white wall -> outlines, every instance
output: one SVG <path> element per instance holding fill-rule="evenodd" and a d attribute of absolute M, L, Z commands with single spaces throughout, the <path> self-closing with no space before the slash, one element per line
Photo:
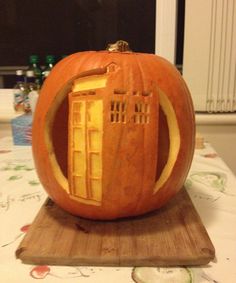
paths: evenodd
<path fill-rule="evenodd" d="M 160 56 L 168 60 L 172 63 L 175 64 L 176 38 L 176 34 L 177 12 L 177 0 L 156 0 L 156 25 L 155 48 L 155 53 Z"/>
<path fill-rule="evenodd" d="M 196 1 L 190 0 L 186 0 L 185 15 L 185 32 L 184 45 L 183 76 L 187 82 L 189 88 L 192 94 L 195 108 L 197 111 L 220 112 L 232 112 L 236 111 L 236 70 L 235 66 L 236 62 L 236 0 L 200 0 Z"/>
<path fill-rule="evenodd" d="M 217 121 L 217 117 L 214 121 L 211 115 L 209 120 L 206 114 L 196 114 L 196 127 L 197 131 L 204 139 L 204 141 L 210 142 L 219 155 L 225 162 L 230 168 L 236 176 L 236 120 L 234 115 L 233 115 L 227 119 L 227 116 L 225 120 L 221 118 L 221 122 Z M 218 115 L 218 119 L 220 119 L 220 115 Z"/>
<path fill-rule="evenodd" d="M 236 71 L 235 67 L 236 59 L 236 0 L 200 0 L 196 1 L 192 0 L 186 0 L 185 15 L 185 30 L 184 49 L 183 76 L 189 88 L 192 95 L 196 112 L 205 112 L 205 114 L 196 114 L 197 128 L 197 132 L 202 135 L 205 140 L 209 141 L 230 168 L 236 175 L 236 89 L 235 85 L 236 81 Z"/>

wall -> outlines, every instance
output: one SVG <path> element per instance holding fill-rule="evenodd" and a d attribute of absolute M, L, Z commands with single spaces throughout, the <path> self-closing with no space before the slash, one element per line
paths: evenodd
<path fill-rule="evenodd" d="M 224 115 L 220 114 L 213 117 L 209 114 L 196 114 L 196 125 L 197 131 L 204 139 L 204 141 L 210 142 L 220 156 L 230 168 L 236 176 L 236 148 L 235 150 L 236 142 L 236 114 L 228 115 Z"/>
<path fill-rule="evenodd" d="M 196 1 L 190 0 L 185 0 L 185 16 L 183 76 L 191 92 L 196 113 L 197 132 L 201 134 L 207 142 L 208 140 L 236 175 L 236 153 L 235 149 L 236 139 L 236 71 L 235 67 L 236 57 L 236 35 L 235 31 L 236 23 L 236 0 L 208 0 L 210 1 L 200 0 Z"/>
<path fill-rule="evenodd" d="M 203 0 L 194 1 L 190 0 L 186 0 L 185 15 L 184 57 L 183 64 L 183 75 L 192 94 L 195 108 L 196 111 L 205 111 L 213 113 L 220 112 L 236 112 L 236 70 L 235 66 L 236 60 L 236 34 L 235 30 L 236 24 L 236 0 L 211 0 L 207 1 Z"/>

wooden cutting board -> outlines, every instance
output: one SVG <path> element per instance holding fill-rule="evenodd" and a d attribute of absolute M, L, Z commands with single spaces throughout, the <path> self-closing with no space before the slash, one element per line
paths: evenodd
<path fill-rule="evenodd" d="M 42 265 L 85 265 L 108 266 L 162 266 L 197 265 L 205 264 L 214 259 L 215 251 L 207 233 L 185 189 L 182 189 L 166 206 L 161 209 L 143 216 L 134 218 L 111 221 L 96 221 L 88 220 L 73 216 L 60 209 L 55 203 L 48 199 L 39 212 L 25 237 L 20 244 L 16 252 L 16 256 L 21 259 L 24 263 Z"/>

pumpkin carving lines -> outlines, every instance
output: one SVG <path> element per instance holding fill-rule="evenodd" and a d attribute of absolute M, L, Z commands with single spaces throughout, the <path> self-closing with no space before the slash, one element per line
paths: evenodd
<path fill-rule="evenodd" d="M 113 51 L 90 51 L 73 54 L 64 59 L 56 65 L 45 82 L 40 95 L 34 118 L 33 133 L 33 152 L 37 170 L 41 182 L 52 199 L 60 206 L 71 213 L 94 219 L 110 219 L 138 215 L 158 208 L 162 206 L 182 188 L 190 166 L 194 149 L 194 114 L 190 96 L 181 76 L 175 68 L 165 60 L 155 55 L 138 53 Z"/>
<path fill-rule="evenodd" d="M 76 96 L 70 96 L 70 115 L 72 122 L 69 121 L 70 126 L 69 131 L 69 138 L 71 137 L 74 147 L 68 147 L 71 167 L 68 168 L 69 184 L 70 194 L 74 196 L 78 197 L 78 202 L 81 198 L 84 203 L 89 199 L 89 204 L 100 205 L 102 193 L 102 141 L 102 123 L 101 119 L 103 108 L 101 100 L 81 100 Z M 74 120 L 74 115 L 81 117 L 79 121 L 76 125 L 73 124 Z M 75 105 L 80 105 L 80 107 L 75 107 Z"/>
<path fill-rule="evenodd" d="M 161 188 L 167 180 L 171 173 L 176 162 L 180 147 L 180 136 L 178 123 L 176 117 L 175 112 L 167 96 L 159 90 L 159 92 L 160 104 L 167 118 L 167 121 L 169 133 L 169 137 L 170 142 L 168 159 L 166 164 L 160 176 L 155 185 L 154 194 Z"/>

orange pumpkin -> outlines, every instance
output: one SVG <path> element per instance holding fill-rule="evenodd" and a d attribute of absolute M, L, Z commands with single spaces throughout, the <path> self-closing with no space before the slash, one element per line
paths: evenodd
<path fill-rule="evenodd" d="M 32 148 L 37 171 L 42 184 L 49 195 L 60 207 L 73 214 L 92 219 L 112 219 L 139 215 L 161 207 L 182 188 L 192 161 L 195 135 L 194 114 L 191 98 L 185 83 L 181 76 L 174 66 L 161 57 L 155 55 L 131 52 L 123 42 L 119 41 L 117 45 L 111 45 L 109 50 L 103 51 L 91 51 L 75 53 L 62 60 L 54 67 L 42 88 L 34 116 Z"/>

